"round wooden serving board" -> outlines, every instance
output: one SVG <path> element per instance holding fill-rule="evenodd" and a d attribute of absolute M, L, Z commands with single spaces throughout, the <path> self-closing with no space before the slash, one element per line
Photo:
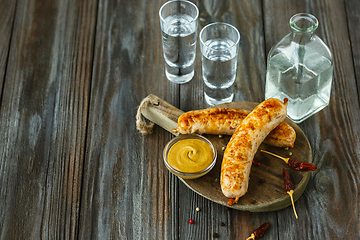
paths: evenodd
<path fill-rule="evenodd" d="M 288 170 L 294 185 L 294 202 L 298 199 L 304 191 L 310 178 L 310 172 L 297 171 L 292 169 L 282 160 L 268 154 L 260 152 L 260 149 L 266 150 L 284 157 L 290 157 L 288 153 L 292 153 L 291 158 L 295 160 L 312 163 L 311 147 L 305 135 L 299 127 L 293 122 L 288 117 L 285 121 L 295 129 L 297 135 L 294 147 L 289 149 L 272 147 L 265 144 L 261 144 L 254 158 L 255 163 L 260 163 L 259 167 L 255 164 L 251 167 L 250 181 L 248 191 L 235 205 L 228 206 L 227 199 L 222 193 L 220 185 L 220 173 L 224 150 L 231 136 L 225 136 L 221 137 L 212 135 L 205 135 L 214 145 L 217 149 L 218 155 L 216 164 L 210 172 L 201 178 L 191 180 L 179 178 L 183 183 L 198 194 L 206 198 L 219 204 L 240 210 L 256 212 L 276 211 L 287 207 L 291 205 L 290 196 L 285 192 L 282 174 L 283 167 Z M 183 112 L 170 104 L 154 95 L 150 94 L 143 101 L 139 108 L 141 115 L 170 132 L 177 126 L 177 119 Z M 225 108 L 235 108 L 251 110 L 256 107 L 259 103 L 241 101 L 222 104 L 215 107 Z"/>
<path fill-rule="evenodd" d="M 297 171 L 292 169 L 282 160 L 259 151 L 261 149 L 269 151 L 284 157 L 289 157 L 289 153 L 292 152 L 291 159 L 312 163 L 311 147 L 305 135 L 297 125 L 287 118 L 285 121 L 295 129 L 297 135 L 294 148 L 287 150 L 283 148 L 272 147 L 265 144 L 261 144 L 254 158 L 255 163 L 260 163 L 260 167 L 253 163 L 251 170 L 248 192 L 234 205 L 228 206 L 227 202 L 228 198 L 223 195 L 220 185 L 220 176 L 221 164 L 225 147 L 231 136 L 225 136 L 221 139 L 219 136 L 205 135 L 216 147 L 218 152 L 217 163 L 211 172 L 201 178 L 190 180 L 180 178 L 180 180 L 192 190 L 204 197 L 219 204 L 230 207 L 235 209 L 256 212 L 276 211 L 288 207 L 291 203 L 289 195 L 285 193 L 282 175 L 283 168 L 288 170 L 294 185 L 294 202 L 298 199 L 304 191 L 310 178 L 310 172 Z M 216 106 L 223 108 L 236 108 L 250 110 L 256 107 L 258 103 L 241 101 L 223 104 Z"/>

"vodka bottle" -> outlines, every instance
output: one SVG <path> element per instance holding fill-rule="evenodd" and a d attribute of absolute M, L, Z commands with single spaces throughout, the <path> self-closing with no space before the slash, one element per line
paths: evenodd
<path fill-rule="evenodd" d="M 266 84 L 265 91 L 265 98 L 277 98 L 282 100 L 288 97 L 288 117 L 296 123 L 300 123 L 325 107 L 329 104 L 333 74 L 333 60 L 331 52 L 324 42 L 320 38 L 313 33 L 318 26 L 318 21 L 313 15 L 301 13 L 293 16 L 290 20 L 290 25 L 292 32 L 287 35 L 269 51 L 267 62 Z"/>

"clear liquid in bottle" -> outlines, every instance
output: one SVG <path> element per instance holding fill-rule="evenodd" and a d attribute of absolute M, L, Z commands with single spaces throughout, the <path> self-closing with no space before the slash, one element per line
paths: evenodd
<path fill-rule="evenodd" d="M 320 38 L 315 35 L 307 28 L 304 33 L 294 28 L 294 32 L 284 37 L 269 53 L 268 60 L 266 78 L 265 98 L 277 98 L 282 100 L 288 97 L 288 117 L 296 123 L 300 123 L 325 107 L 329 104 L 333 74 L 333 66 L 332 57 L 330 51 Z M 310 26 L 316 30 L 317 22 Z"/>

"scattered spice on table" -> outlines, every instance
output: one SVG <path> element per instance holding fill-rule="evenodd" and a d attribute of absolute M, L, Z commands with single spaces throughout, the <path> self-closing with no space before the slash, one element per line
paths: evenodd
<path fill-rule="evenodd" d="M 251 160 L 253 161 L 251 162 L 257 166 L 260 166 L 260 163 L 259 162 L 255 162 L 255 160 Z"/>
<path fill-rule="evenodd" d="M 193 224 L 194 222 L 193 218 L 192 220 L 191 218 L 189 221 L 190 224 Z"/>
<path fill-rule="evenodd" d="M 199 212 L 200 210 L 199 206 L 198 208 L 197 206 L 196 211 Z"/>
<path fill-rule="evenodd" d="M 261 238 L 267 231 L 269 227 L 269 222 L 267 221 L 264 223 L 254 231 L 252 233 L 249 238 L 245 239 L 248 240 L 252 240 Z"/>
<path fill-rule="evenodd" d="M 296 219 L 298 219 L 298 216 L 295 209 L 293 198 L 293 192 L 294 186 L 292 181 L 288 172 L 284 167 L 283 170 L 283 175 L 285 191 L 290 195 L 290 197 L 292 204 L 294 212 Z"/>

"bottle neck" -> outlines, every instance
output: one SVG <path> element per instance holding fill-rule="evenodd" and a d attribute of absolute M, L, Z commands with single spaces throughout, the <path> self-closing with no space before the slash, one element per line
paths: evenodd
<path fill-rule="evenodd" d="M 293 41 L 297 42 L 301 44 L 304 44 L 310 41 L 314 34 L 314 33 L 318 26 L 318 20 L 313 15 L 305 13 L 301 13 L 294 15 L 290 20 L 290 26 L 292 31 Z"/>
<path fill-rule="evenodd" d="M 302 45 L 304 45 L 312 40 L 312 38 L 314 35 L 313 31 L 312 33 L 301 33 L 294 31 L 292 33 L 292 41 L 293 41 Z"/>

